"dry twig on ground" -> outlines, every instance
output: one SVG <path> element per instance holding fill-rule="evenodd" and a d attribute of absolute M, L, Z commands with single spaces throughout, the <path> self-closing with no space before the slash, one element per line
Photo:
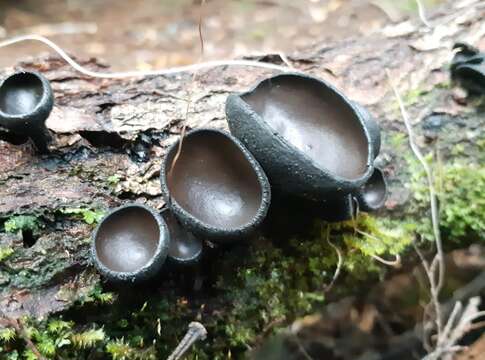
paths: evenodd
<path fill-rule="evenodd" d="M 389 71 L 386 70 L 390 85 L 398 102 L 403 120 L 408 134 L 410 147 L 425 171 L 428 184 L 431 208 L 431 217 L 436 248 L 437 252 L 431 262 L 428 262 L 416 244 L 414 244 L 415 249 L 420 259 L 429 282 L 431 302 L 434 312 L 434 318 L 435 326 L 427 328 L 426 320 L 423 327 L 423 332 L 425 336 L 423 343 L 429 350 L 425 360 L 451 360 L 455 353 L 463 349 L 458 343 L 465 334 L 473 327 L 472 322 L 481 317 L 485 316 L 485 312 L 480 312 L 478 307 L 480 303 L 480 297 L 474 297 L 469 300 L 464 310 L 461 301 L 456 301 L 445 325 L 443 322 L 443 310 L 439 298 L 440 292 L 443 286 L 445 269 L 444 258 L 441 235 L 439 228 L 439 215 L 437 198 L 432 171 L 415 142 L 414 134 L 410 123 L 408 114 L 396 86 L 392 81 Z M 436 330 L 436 340 L 434 345 L 429 344 L 428 339 L 427 330 Z M 425 319 L 428 315 L 428 307 L 425 308 Z M 429 335 L 429 340 L 433 337 Z"/>

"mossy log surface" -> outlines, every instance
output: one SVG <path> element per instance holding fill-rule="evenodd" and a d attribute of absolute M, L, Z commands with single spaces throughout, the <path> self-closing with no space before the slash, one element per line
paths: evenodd
<path fill-rule="evenodd" d="M 164 206 L 158 180 L 160 160 L 169 145 L 176 141 L 184 124 L 191 129 L 204 126 L 227 129 L 223 106 L 228 94 L 244 90 L 275 71 L 242 67 L 221 67 L 199 71 L 194 79 L 190 73 L 123 80 L 93 79 L 76 72 L 56 56 L 21 61 L 15 68 L 0 70 L 0 77 L 20 68 L 41 71 L 51 82 L 55 96 L 55 107 L 46 125 L 54 135 L 51 154 L 43 156 L 36 155 L 29 144 L 16 136 L 0 131 L 0 306 L 5 317 L 16 318 L 26 315 L 37 321 L 64 312 L 69 319 L 80 322 L 82 327 L 94 323 L 101 325 L 116 321 L 118 328 L 108 335 L 113 339 L 124 337 L 125 306 L 134 318 L 128 321 L 152 322 L 151 329 L 140 333 L 148 346 L 157 335 L 157 318 L 165 343 L 157 351 L 169 351 L 182 336 L 190 319 L 197 319 L 209 326 L 209 341 L 198 350 L 200 358 L 222 358 L 230 353 L 236 357 L 258 342 L 275 327 L 288 325 L 296 317 L 312 312 L 323 296 L 315 282 L 329 283 L 338 259 L 319 233 L 317 242 L 301 243 L 307 250 L 297 251 L 296 240 L 280 239 L 269 230 L 261 243 L 221 250 L 224 255 L 220 265 L 204 265 L 201 279 L 182 287 L 183 279 L 194 277 L 190 273 L 165 275 L 136 294 L 104 286 L 90 263 L 88 252 L 91 230 L 103 211 L 129 201 L 140 201 L 159 209 Z M 459 98 L 449 79 L 448 65 L 452 55 L 451 48 L 455 41 L 469 42 L 478 46 L 485 44 L 485 9 L 478 2 L 467 8 L 444 6 L 431 17 L 435 29 L 427 29 L 416 22 L 385 29 L 372 37 L 351 39 L 337 43 L 323 43 L 287 56 L 294 67 L 326 80 L 369 109 L 382 128 L 383 146 L 378 162 L 389 179 L 390 194 L 385 207 L 376 217 L 398 222 L 415 208 L 417 217 L 428 217 L 427 207 L 419 207 L 409 184 L 416 172 L 410 165 L 404 125 L 386 75 L 386 68 L 398 87 L 413 121 L 418 142 L 425 153 L 439 153 L 442 161 L 461 158 L 469 165 L 483 163 L 485 118 L 475 102 Z M 343 269 L 349 274 L 334 285 L 335 297 L 353 292 L 355 283 L 372 283 L 386 275 L 381 272 L 351 270 L 385 267 L 368 258 Z M 294 296 L 294 303 L 278 310 L 278 304 L 270 304 L 271 309 L 282 313 L 265 312 L 252 303 L 254 298 L 269 298 L 280 290 L 287 296 Z M 82 309 L 83 304 L 103 296 L 102 288 L 119 295 L 117 301 L 104 310 Z M 240 316 L 254 316 L 254 326 L 238 327 L 241 318 L 225 316 L 239 311 Z M 79 60 L 83 65 L 94 70 L 109 71 L 97 59 Z M 279 63 L 277 54 L 251 58 Z M 321 259 L 310 279 L 312 255 Z M 243 291 L 249 284 L 262 292 L 248 294 Z M 470 224 L 474 236 L 479 233 L 481 224 Z M 283 276 L 270 268 L 275 264 L 286 271 Z M 400 253 L 402 248 L 388 249 L 387 254 Z M 270 274 L 270 278 L 258 277 L 258 270 Z M 238 257 L 252 260 L 233 265 Z M 192 103 L 187 117 L 186 112 L 188 98 Z M 354 240 L 344 239 L 349 248 Z M 270 285 L 264 289 L 257 281 Z M 236 286 L 239 292 L 226 290 Z"/>

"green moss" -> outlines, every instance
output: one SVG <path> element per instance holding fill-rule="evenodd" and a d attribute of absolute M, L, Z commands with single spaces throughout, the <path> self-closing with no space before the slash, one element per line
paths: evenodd
<path fill-rule="evenodd" d="M 355 293 L 379 279 L 386 271 L 385 267 L 373 259 L 371 255 L 388 256 L 405 251 L 411 239 L 406 227 L 396 221 L 375 218 L 362 213 L 356 221 L 332 225 L 317 221 L 314 226 L 306 235 L 286 241 L 272 241 L 262 236 L 248 245 L 221 251 L 212 271 L 219 275 L 210 286 L 197 296 L 187 297 L 183 290 L 172 286 L 181 280 L 169 279 L 162 281 L 167 286 L 155 291 L 149 288 L 120 296 L 118 300 L 112 293 L 104 291 L 99 283 L 78 301 L 76 308 L 65 314 L 63 319 L 51 318 L 42 322 L 30 322 L 30 326 L 35 328 L 31 335 L 34 342 L 40 345 L 45 358 L 82 359 L 88 353 L 115 359 L 147 359 L 166 358 L 186 332 L 188 323 L 196 319 L 202 322 L 209 332 L 210 341 L 198 343 L 192 350 L 192 358 L 211 359 L 243 358 L 247 349 L 260 341 L 262 337 L 278 331 L 299 317 L 314 312 L 325 305 L 325 289 L 332 279 L 339 260 L 333 244 L 338 247 L 343 259 L 342 272 L 333 291 L 340 294 Z M 21 345 L 13 349 L 21 353 L 25 350 Z M 143 299 L 142 304 L 136 299 Z"/>
<path fill-rule="evenodd" d="M 66 208 L 58 210 L 62 214 L 83 220 L 86 224 L 92 225 L 98 223 L 104 216 L 105 212 L 101 210 L 92 209 L 88 208 Z"/>
<path fill-rule="evenodd" d="M 0 263 L 7 259 L 8 258 L 14 253 L 14 251 L 11 247 L 5 246 L 0 246 Z"/>
<path fill-rule="evenodd" d="M 402 97 L 403 102 L 406 107 L 412 106 L 412 105 L 417 103 L 418 102 L 422 101 L 423 96 L 428 95 L 429 91 L 418 88 L 407 91 Z"/>
<path fill-rule="evenodd" d="M 28 230 L 34 232 L 38 230 L 42 226 L 38 218 L 39 217 L 28 215 L 20 215 L 9 218 L 5 223 L 4 226 L 5 231 L 11 233 L 16 233 L 22 231 L 26 231 Z"/>
<path fill-rule="evenodd" d="M 16 333 L 14 329 L 12 328 L 2 328 L 4 329 L 0 329 L 0 343 L 7 343 L 15 339 L 16 337 Z"/>
<path fill-rule="evenodd" d="M 111 292 L 104 292 L 100 283 L 96 283 L 90 291 L 83 297 L 79 298 L 78 303 L 81 305 L 92 303 L 102 305 L 106 305 L 114 303 L 117 297 L 115 293 Z"/>
<path fill-rule="evenodd" d="M 146 349 L 142 350 L 133 347 L 128 344 L 122 339 L 117 339 L 106 344 L 106 352 L 111 355 L 113 360 L 123 360 L 127 359 L 144 360 L 155 360 L 159 358 L 157 354 L 154 346 L 151 346 Z"/>
<path fill-rule="evenodd" d="M 80 333 L 74 334 L 73 333 L 70 337 L 71 344 L 75 347 L 79 349 L 83 349 L 92 348 L 99 342 L 105 340 L 105 333 L 103 329 L 91 329 Z"/>
<path fill-rule="evenodd" d="M 121 179 L 119 175 L 115 174 L 116 175 L 109 176 L 106 180 L 106 181 L 109 186 L 113 186 L 117 185 L 120 181 Z"/>
<path fill-rule="evenodd" d="M 451 241 L 458 242 L 485 241 L 485 167 L 467 161 L 457 160 L 441 165 L 428 156 L 427 160 L 433 171 L 435 178 L 435 187 L 440 207 L 439 217 L 441 230 L 445 238 Z M 412 173 L 409 186 L 414 198 L 414 203 L 409 209 L 409 213 L 429 214 L 417 222 L 417 231 L 423 238 L 431 240 L 433 239 L 429 209 L 430 205 L 429 192 L 424 172 L 415 161 L 410 161 L 410 166 Z"/>

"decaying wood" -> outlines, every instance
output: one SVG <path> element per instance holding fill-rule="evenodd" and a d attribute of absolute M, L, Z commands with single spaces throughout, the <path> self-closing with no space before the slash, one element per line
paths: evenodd
<path fill-rule="evenodd" d="M 263 77 L 275 72 L 263 69 L 236 67 L 221 67 L 200 71 L 194 82 L 191 73 L 124 80 L 94 79 L 77 73 L 56 56 L 21 61 L 16 68 L 41 70 L 52 83 L 56 105 L 47 123 L 55 138 L 50 155 L 41 157 L 34 153 L 29 144 L 14 145 L 11 135 L 0 131 L 0 220 L 23 214 L 39 216 L 45 225 L 39 230 L 37 243 L 31 248 L 23 248 L 21 235 L 0 233 L 0 245 L 12 247 L 17 255 L 0 265 L 0 307 L 11 317 L 29 314 L 39 317 L 67 308 L 89 290 L 99 280 L 88 262 L 88 246 L 91 227 L 80 221 L 73 221 L 59 215 L 60 208 L 108 209 L 128 199 L 142 201 L 158 208 L 163 206 L 158 178 L 160 159 L 168 145 L 176 140 L 184 124 L 191 128 L 206 126 L 227 129 L 224 112 L 224 104 L 228 94 L 244 90 Z M 383 128 L 384 145 L 380 161 L 390 179 L 391 195 L 386 205 L 390 212 L 406 203 L 407 195 L 402 189 L 401 165 L 393 162 L 395 155 L 385 136 L 404 129 L 384 69 L 388 70 L 403 95 L 418 88 L 430 93 L 430 102 L 409 104 L 412 118 L 421 120 L 435 113 L 444 114 L 452 119 L 467 119 L 459 125 L 466 128 L 440 140 L 444 146 L 462 141 L 474 141 L 466 136 L 483 126 L 483 119 L 454 100 L 449 89 L 442 89 L 435 86 L 448 81 L 449 74 L 446 66 L 452 56 L 451 45 L 457 40 L 479 45 L 484 41 L 485 25 L 482 21 L 485 11 L 478 0 L 446 6 L 428 19 L 433 29 L 421 27 L 419 23 L 406 23 L 387 28 L 371 38 L 357 38 L 338 43 L 317 45 L 287 57 L 294 67 L 327 80 L 341 89 L 351 98 L 367 106 Z M 104 64 L 93 59 L 81 61 L 88 68 L 106 70 Z M 270 55 L 252 59 L 279 62 L 279 56 Z M 186 118 L 186 99 L 190 96 L 192 102 L 191 111 Z M 120 181 L 111 185 L 107 179 L 115 174 Z M 19 281 L 17 274 L 22 271 L 27 272 L 22 276 L 30 281 Z M 0 73 L 3 77 L 14 69 L 3 69 Z"/>

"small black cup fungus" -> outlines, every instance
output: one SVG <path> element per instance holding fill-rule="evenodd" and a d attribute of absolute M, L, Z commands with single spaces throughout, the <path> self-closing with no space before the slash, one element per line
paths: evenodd
<path fill-rule="evenodd" d="M 368 181 L 357 191 L 356 195 L 359 205 L 360 210 L 368 212 L 377 210 L 383 206 L 385 202 L 387 195 L 387 186 L 384 175 L 380 169 L 376 168 L 375 167 L 374 172 Z"/>
<path fill-rule="evenodd" d="M 109 280 L 115 282 L 133 283 L 145 280 L 157 274 L 167 257 L 169 245 L 169 234 L 167 225 L 160 215 L 151 208 L 138 204 L 129 204 L 113 210 L 100 222 L 93 234 L 91 250 L 94 262 L 99 271 Z"/>
<path fill-rule="evenodd" d="M 30 137 L 40 152 L 46 152 L 50 136 L 45 126 L 45 122 L 53 108 L 53 93 L 49 82 L 41 73 L 22 71 L 13 74 L 5 79 L 0 83 L 0 125 L 10 131 Z"/>
<path fill-rule="evenodd" d="M 167 224 L 170 236 L 170 243 L 168 253 L 168 259 L 176 264 L 185 265 L 191 265 L 197 263 L 201 256 L 203 248 L 202 241 L 197 238 L 191 233 L 185 229 L 183 227 L 168 208 L 162 211 L 161 214 L 166 223 Z"/>
<path fill-rule="evenodd" d="M 269 182 L 262 168 L 249 151 L 236 139 L 228 133 L 214 129 L 197 129 L 187 134 L 183 140 L 180 154 L 176 158 L 179 148 L 179 141 L 171 146 L 162 162 L 161 175 L 162 192 L 168 205 L 184 227 L 200 238 L 209 238 L 216 241 L 226 242 L 246 236 L 259 226 L 267 214 L 271 195 Z"/>

